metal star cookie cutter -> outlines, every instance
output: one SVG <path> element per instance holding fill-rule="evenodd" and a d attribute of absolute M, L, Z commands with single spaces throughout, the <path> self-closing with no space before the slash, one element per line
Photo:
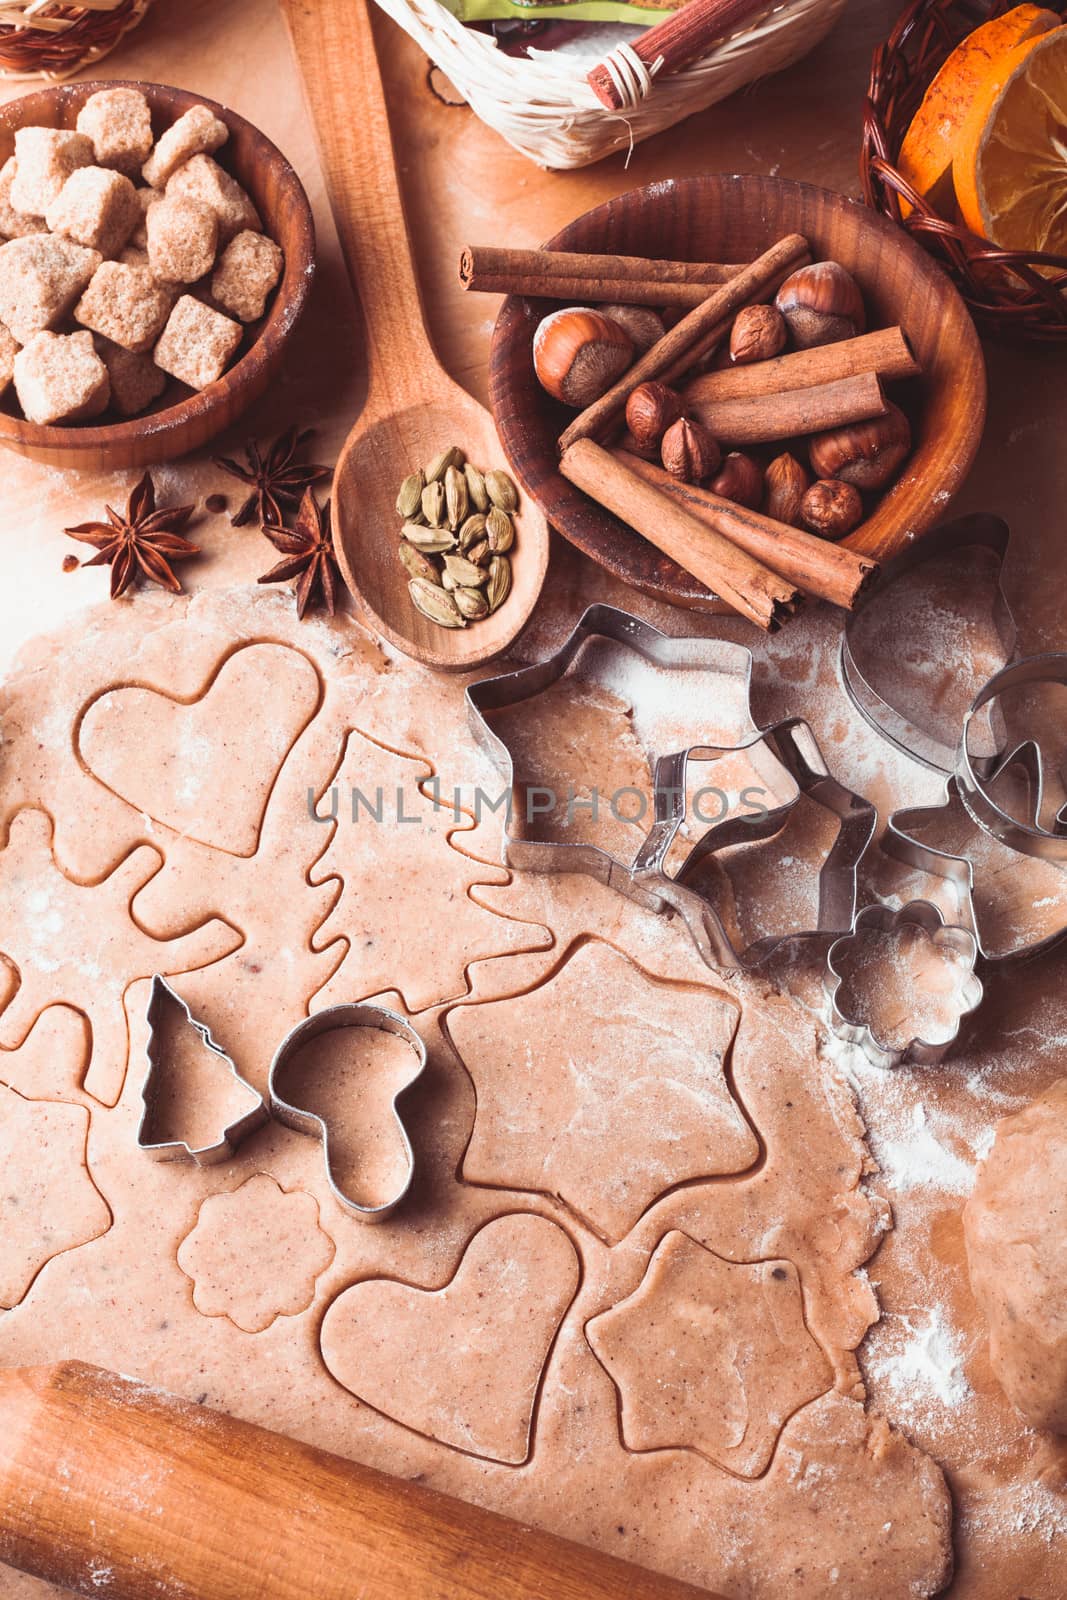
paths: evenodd
<path fill-rule="evenodd" d="M 975 719 L 1009 690 L 1037 683 L 1049 683 L 1067 686 L 1067 654 L 1050 653 L 1021 659 L 1000 670 L 980 690 L 965 717 L 956 773 L 957 787 L 962 803 L 973 820 L 1002 844 L 1024 855 L 1058 864 L 1067 863 L 1067 805 L 1061 807 L 1051 828 L 1042 827 L 1044 779 L 1044 763 L 1039 745 L 1032 739 L 1025 739 L 1012 749 L 981 758 L 972 753 L 971 735 Z M 989 788 L 997 777 L 1014 766 L 1022 769 L 1029 781 L 1032 821 L 1023 821 L 1005 810 L 997 801 Z"/>
<path fill-rule="evenodd" d="M 977 940 L 971 930 L 946 923 L 941 911 L 929 901 L 915 900 L 897 909 L 881 903 L 867 906 L 857 915 L 851 932 L 836 940 L 827 953 L 824 980 L 831 1028 L 839 1038 L 860 1048 L 871 1064 L 888 1069 L 904 1064 L 933 1065 L 941 1061 L 958 1039 L 964 1021 L 980 1004 L 985 991 L 976 971 L 979 952 Z M 848 1014 L 839 1001 L 846 975 L 840 968 L 849 946 L 865 932 L 894 933 L 906 927 L 917 927 L 927 934 L 937 947 L 949 949 L 958 956 L 965 975 L 959 987 L 955 1026 L 947 1039 L 933 1043 L 916 1035 L 898 1047 L 883 1043 L 866 1020 Z"/>
<path fill-rule="evenodd" d="M 866 592 L 860 605 L 846 616 L 840 647 L 841 676 L 848 696 L 865 720 L 895 747 L 925 765 L 948 775 L 956 770 L 959 751 L 956 744 L 950 745 L 914 724 L 904 713 L 888 703 L 864 674 L 857 661 L 854 646 L 861 619 L 883 597 L 887 589 L 902 576 L 942 556 L 973 547 L 988 549 L 996 559 L 996 579 L 992 620 L 1001 643 L 1004 662 L 1010 664 L 1017 645 L 1017 626 L 999 579 L 1010 543 L 1009 525 L 998 517 L 978 512 L 940 525 L 883 566 L 877 585 Z"/>
<path fill-rule="evenodd" d="M 839 784 L 828 771 L 810 726 L 793 718 L 731 744 L 707 744 L 657 756 L 653 778 L 656 818 L 634 857 L 628 863 L 593 844 L 524 839 L 504 829 L 504 862 L 522 870 L 587 874 L 656 913 L 681 915 L 703 959 L 710 967 L 750 968 L 766 960 L 778 946 L 794 938 L 848 931 L 855 913 L 859 864 L 873 836 L 878 816 L 872 804 Z M 840 818 L 838 836 L 819 873 L 818 926 L 769 935 L 739 949 L 709 899 L 685 883 L 698 865 L 714 852 L 775 836 L 804 796 Z M 544 661 L 471 685 L 467 690 L 468 715 L 474 736 L 509 783 L 515 783 L 511 752 L 486 719 L 486 714 L 533 699 L 561 677 L 589 639 L 604 638 L 632 650 L 654 664 L 669 669 L 716 670 L 750 685 L 752 657 L 748 649 L 718 638 L 671 638 L 626 612 L 602 604 L 589 607 L 566 643 Z M 685 817 L 686 778 L 689 762 L 740 754 L 763 746 L 793 781 L 797 793 L 782 805 L 713 823 L 685 857 L 673 877 L 666 871 L 665 862 Z"/>
<path fill-rule="evenodd" d="M 194 1017 L 187 1003 L 158 973 L 153 978 L 146 1014 L 149 1032 L 146 1050 L 148 1065 L 141 1091 L 143 1109 L 137 1133 L 137 1147 L 156 1161 L 190 1161 L 201 1167 L 213 1165 L 231 1158 L 240 1142 L 268 1120 L 268 1111 L 263 1099 L 240 1073 L 233 1060 L 211 1035 L 209 1028 Z M 238 1084 L 258 1102 L 246 1113 L 222 1129 L 217 1140 L 208 1145 L 195 1147 L 182 1140 L 154 1141 L 147 1137 L 160 1096 L 160 1070 L 162 1063 L 159 1030 L 163 1012 L 168 1007 L 176 1007 L 199 1036 L 205 1048 L 217 1055 Z"/>
<path fill-rule="evenodd" d="M 269 1070 L 268 1089 L 270 1112 L 278 1121 L 297 1132 L 317 1138 L 322 1142 L 328 1184 L 339 1205 L 364 1222 L 380 1222 L 392 1215 L 409 1194 L 415 1175 L 415 1154 L 399 1108 L 401 1102 L 419 1083 L 427 1067 L 427 1048 L 417 1031 L 403 1016 L 383 1006 L 368 1002 L 336 1004 L 314 1013 L 291 1029 L 276 1051 Z M 366 1205 L 347 1192 L 338 1181 L 331 1157 L 328 1123 L 320 1114 L 301 1107 L 286 1097 L 286 1073 L 295 1055 L 308 1043 L 324 1034 L 350 1028 L 370 1029 L 398 1036 L 411 1047 L 418 1063 L 414 1076 L 394 1094 L 390 1106 L 404 1146 L 405 1176 L 395 1192 L 382 1202 Z"/>

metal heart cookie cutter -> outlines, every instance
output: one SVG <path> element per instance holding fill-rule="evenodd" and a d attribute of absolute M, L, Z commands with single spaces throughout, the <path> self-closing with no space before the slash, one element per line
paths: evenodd
<path fill-rule="evenodd" d="M 883 566 L 877 585 L 866 592 L 861 603 L 846 617 L 840 645 L 841 676 L 850 700 L 871 727 L 894 746 L 921 763 L 949 776 L 956 770 L 959 752 L 958 740 L 950 742 L 918 726 L 908 715 L 884 699 L 859 665 L 855 646 L 865 617 L 884 600 L 887 591 L 898 579 L 937 559 L 967 549 L 984 549 L 992 555 L 997 569 L 991 618 L 1000 642 L 1003 662 L 1010 663 L 1017 645 L 1017 626 L 999 579 L 1010 543 L 1009 525 L 998 517 L 978 512 L 940 525 Z"/>
<path fill-rule="evenodd" d="M 232 1157 L 239 1143 L 268 1120 L 267 1108 L 263 1099 L 239 1072 L 233 1060 L 212 1036 L 207 1026 L 195 1018 L 186 1002 L 158 973 L 153 978 L 146 1015 L 149 1030 L 146 1050 L 148 1065 L 141 1092 L 143 1108 L 137 1135 L 138 1148 L 157 1161 L 189 1161 L 201 1166 L 215 1165 Z M 236 1082 L 254 1102 L 249 1111 L 226 1126 L 210 1144 L 195 1147 L 182 1140 L 157 1141 L 148 1137 L 162 1096 L 162 1074 L 163 1062 L 160 1032 L 163 1015 L 169 1009 L 175 1009 L 184 1023 L 195 1031 L 205 1049 L 215 1054 Z"/>
<path fill-rule="evenodd" d="M 596 845 L 523 838 L 505 828 L 502 853 L 508 866 L 546 873 L 585 873 L 658 914 L 679 913 L 705 962 L 711 967 L 750 968 L 766 960 L 778 946 L 794 938 L 849 931 L 855 914 L 858 866 L 873 836 L 878 816 L 873 805 L 836 781 L 827 769 L 810 726 L 797 718 L 756 731 L 734 744 L 701 744 L 656 756 L 653 775 L 655 819 L 634 856 L 627 862 Z M 711 899 L 690 885 L 696 868 L 718 851 L 767 839 L 780 832 L 803 797 L 839 817 L 836 839 L 820 870 L 817 927 L 787 929 L 738 948 Z M 474 736 L 509 783 L 515 784 L 512 752 L 486 719 L 490 713 L 531 700 L 561 678 L 589 639 L 608 639 L 667 670 L 716 671 L 743 683 L 747 696 L 751 675 L 751 651 L 723 639 L 670 637 L 618 608 L 594 604 L 585 613 L 567 642 L 546 660 L 472 685 L 467 690 L 468 715 Z M 690 763 L 743 753 L 762 748 L 792 780 L 797 793 L 781 805 L 712 823 L 671 875 L 665 865 L 686 816 L 686 779 Z"/>
<path fill-rule="evenodd" d="M 384 1221 L 394 1213 L 410 1192 L 415 1173 L 415 1154 L 399 1109 L 402 1100 L 417 1086 L 427 1067 L 427 1050 L 419 1034 L 403 1016 L 387 1008 L 368 1002 L 337 1004 L 315 1013 L 291 1029 L 276 1051 L 269 1070 L 268 1091 L 270 1110 L 275 1119 L 297 1132 L 317 1138 L 322 1142 L 328 1183 L 337 1203 L 364 1222 Z M 394 1192 L 381 1202 L 363 1203 L 340 1184 L 332 1160 L 328 1122 L 320 1115 L 290 1100 L 289 1072 L 296 1055 L 310 1042 L 327 1034 L 346 1029 L 367 1029 L 398 1036 L 410 1047 L 418 1062 L 414 1075 L 392 1097 L 391 1108 L 402 1142 L 405 1161 L 404 1177 Z"/>
<path fill-rule="evenodd" d="M 983 999 L 983 986 L 977 975 L 978 944 L 974 935 L 967 929 L 947 924 L 938 908 L 927 901 L 912 901 L 897 910 L 885 904 L 868 905 L 858 914 L 851 932 L 834 942 L 827 953 L 824 980 L 831 1028 L 839 1038 L 860 1048 L 871 1064 L 888 1069 L 904 1064 L 933 1065 L 942 1060 L 958 1038 L 964 1019 L 975 1011 Z M 841 991 L 846 979 L 844 963 L 849 947 L 866 933 L 895 934 L 909 928 L 919 929 L 936 946 L 948 950 L 957 958 L 962 974 L 954 1008 L 955 1024 L 944 1039 L 932 1043 L 916 1035 L 897 1047 L 879 1039 L 871 1023 L 849 1013 L 841 1002 Z"/>

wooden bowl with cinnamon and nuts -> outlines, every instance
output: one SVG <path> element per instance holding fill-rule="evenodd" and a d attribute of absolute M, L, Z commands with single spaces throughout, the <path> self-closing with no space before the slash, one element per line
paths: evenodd
<path fill-rule="evenodd" d="M 986 381 L 981 349 L 968 313 L 950 281 L 920 248 L 883 219 L 843 196 L 804 184 L 756 176 L 708 176 L 633 190 L 580 217 L 539 251 L 468 249 L 460 273 L 468 288 L 510 292 L 497 321 L 491 356 L 491 397 L 501 438 L 515 475 L 565 537 L 613 574 L 653 597 L 703 611 L 735 610 L 772 629 L 790 616 L 803 594 L 850 606 L 882 563 L 940 520 L 975 458 L 985 419 Z"/>

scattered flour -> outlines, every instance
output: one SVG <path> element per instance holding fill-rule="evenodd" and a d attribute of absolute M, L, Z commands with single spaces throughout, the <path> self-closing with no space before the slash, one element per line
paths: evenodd
<path fill-rule="evenodd" d="M 963 1374 L 964 1356 L 961 1339 L 938 1307 L 930 1307 L 916 1313 L 913 1318 L 901 1314 L 893 1319 L 904 1332 L 904 1343 L 894 1352 L 880 1351 L 868 1361 L 870 1377 L 885 1385 L 892 1395 L 896 1410 L 906 1418 L 932 1403 L 951 1408 L 960 1405 L 973 1393 Z"/>

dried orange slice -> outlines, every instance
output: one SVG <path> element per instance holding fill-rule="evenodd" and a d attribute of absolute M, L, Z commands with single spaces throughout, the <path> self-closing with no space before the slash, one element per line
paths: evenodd
<path fill-rule="evenodd" d="M 1067 27 L 1060 26 L 1011 50 L 982 85 L 965 120 L 953 161 L 953 182 L 966 226 L 1004 249 L 1067 254 Z"/>
<path fill-rule="evenodd" d="M 975 29 L 951 53 L 931 83 L 907 131 L 898 157 L 897 168 L 919 194 L 931 199 L 939 208 L 952 203 L 951 172 L 954 148 L 968 114 L 984 81 L 1010 51 L 1029 39 L 1060 26 L 1061 18 L 1051 11 L 1032 4 L 1023 4 Z M 901 204 L 905 216 L 912 208 L 902 197 Z"/>

